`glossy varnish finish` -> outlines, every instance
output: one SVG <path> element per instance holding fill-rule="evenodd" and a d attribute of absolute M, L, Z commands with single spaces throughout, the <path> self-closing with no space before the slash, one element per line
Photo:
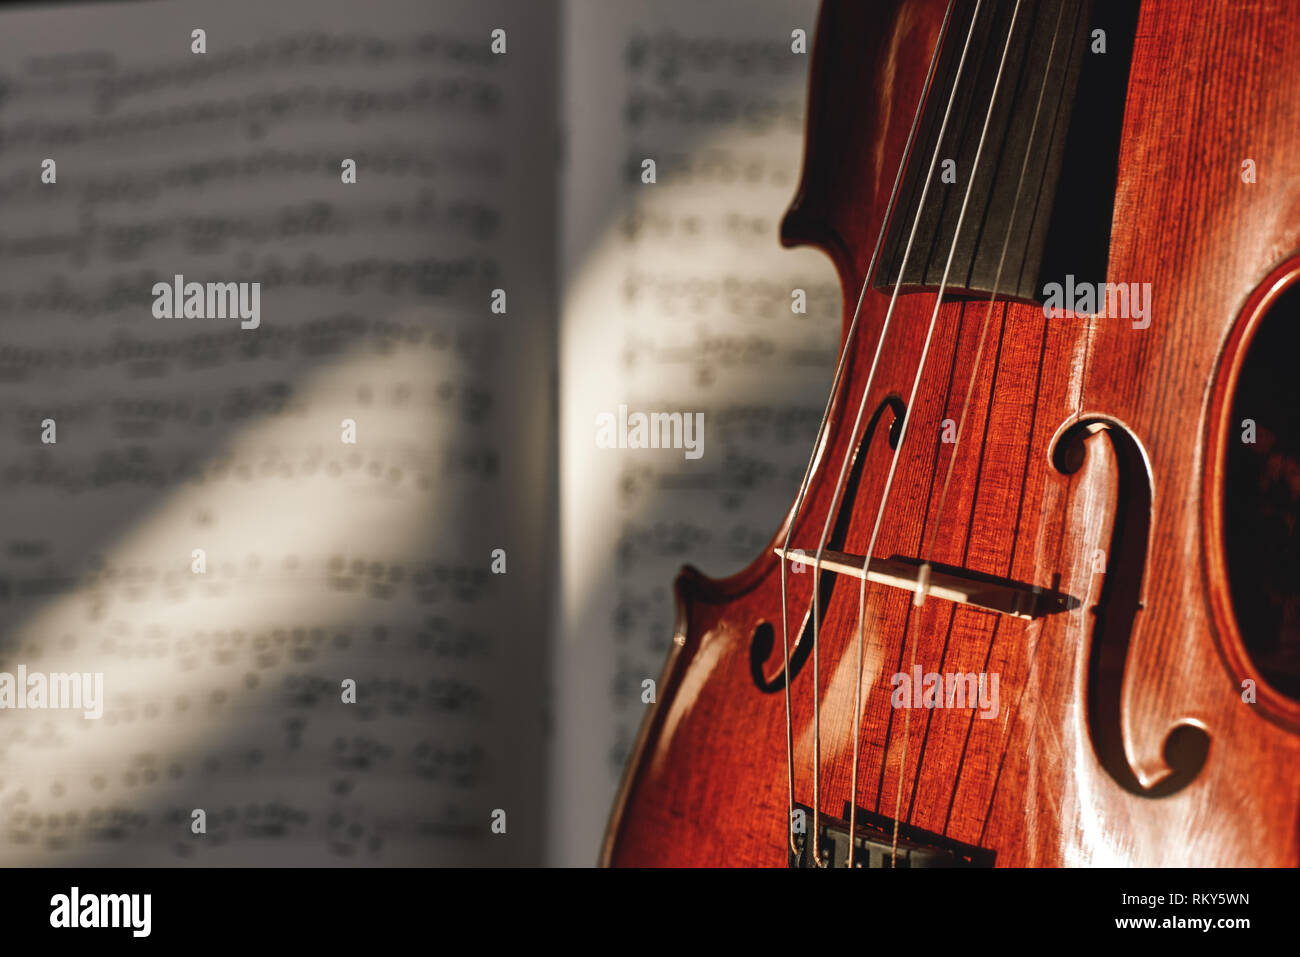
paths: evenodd
<path fill-rule="evenodd" d="M 1064 592 L 1079 606 L 1029 622 L 932 598 L 914 613 L 910 593 L 871 583 L 866 590 L 862 708 L 854 714 L 858 581 L 837 578 L 820 629 L 821 789 L 813 795 L 812 660 L 792 679 L 795 801 L 839 817 L 851 795 L 854 725 L 860 726 L 857 805 L 995 853 L 1000 865 L 1296 865 L 1300 859 L 1300 711 L 1251 672 L 1228 603 L 1215 503 L 1223 442 L 1233 436 L 1221 414 L 1250 315 L 1290 275 L 1300 240 L 1300 13 L 1280 1 L 1198 4 L 1150 0 L 1141 5 L 1124 118 L 1107 278 L 1153 284 L 1152 325 L 1101 317 L 1046 318 L 1035 305 L 953 301 L 942 306 L 874 554 L 929 560 Z M 768 552 L 732 578 L 714 582 L 687 568 L 677 580 L 678 635 L 610 821 L 601 861 L 617 865 L 785 865 L 788 813 L 778 558 Z M 947 4 L 941 0 L 870 3 L 840 0 L 824 7 L 815 53 L 803 182 L 782 231 L 786 243 L 815 243 L 833 259 L 844 289 L 848 328 Z M 791 545 L 812 551 L 817 543 L 888 304 L 888 295 L 870 290 Z M 891 708 L 891 675 L 911 670 L 913 658 L 923 671 L 997 673 L 1000 708 L 992 719 L 967 709 Z M 866 409 L 909 394 L 935 298 L 922 292 L 900 297 Z M 865 553 L 890 462 L 887 407 L 857 454 L 865 458 L 842 551 Z M 788 575 L 790 642 L 799 638 L 811 598 L 811 573 Z M 958 445 L 939 442 L 943 419 L 959 419 L 972 375 L 972 400 Z M 940 517 L 940 491 L 953 454 L 953 481 Z M 1256 161 L 1258 183 L 1240 181 L 1245 158 Z M 973 360 L 987 314 L 987 340 L 978 370 Z M 1241 700 L 1246 678 L 1257 681 L 1258 701 Z M 762 643 L 765 622 L 776 640 L 761 663 Z"/>

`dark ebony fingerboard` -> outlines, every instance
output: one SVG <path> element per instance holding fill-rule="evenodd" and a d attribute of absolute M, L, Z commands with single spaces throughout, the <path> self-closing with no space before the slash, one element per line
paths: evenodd
<path fill-rule="evenodd" d="M 952 295 L 989 295 L 996 289 L 1000 298 L 1036 301 L 1047 275 L 1072 271 L 1079 281 L 1104 281 L 1120 130 L 1137 10 L 1137 3 L 1099 0 L 1022 0 L 1013 27 L 1013 0 L 983 0 L 976 15 L 974 0 L 957 0 L 873 284 L 888 290 L 902 277 L 902 291 L 938 289 L 956 236 L 946 291 Z M 993 98 L 1002 51 L 1010 31 L 1011 39 L 1002 80 Z M 973 16 L 976 23 L 959 81 L 958 66 Z M 954 82 L 957 91 L 941 143 L 938 137 Z M 956 160 L 955 183 L 943 181 L 944 160 Z M 1105 52 L 1093 52 L 1095 29 L 1105 30 Z M 912 248 L 903 269 L 904 253 L 914 221 L 918 222 Z M 986 114 L 990 117 L 983 149 L 976 158 Z M 968 184 L 972 186 L 964 218 L 960 212 Z M 927 173 L 932 181 L 921 207 Z M 938 162 L 928 172 L 937 148 Z"/>

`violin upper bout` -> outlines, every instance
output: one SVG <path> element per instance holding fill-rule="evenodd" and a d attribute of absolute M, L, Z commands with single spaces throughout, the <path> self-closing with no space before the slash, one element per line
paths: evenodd
<path fill-rule="evenodd" d="M 786 247 L 811 246 L 820 250 L 830 258 L 843 279 L 852 276 L 854 267 L 854 257 L 848 245 L 829 221 L 812 213 L 800 204 L 800 196 L 797 196 L 782 219 L 779 234 L 782 245 Z"/>
<path fill-rule="evenodd" d="M 797 192 L 780 226 L 780 240 L 786 247 L 809 245 L 822 250 L 833 262 L 845 286 L 859 286 L 865 275 L 884 216 L 947 7 L 946 0 L 875 0 L 823 0 L 816 31 L 810 75 L 804 159 Z"/>

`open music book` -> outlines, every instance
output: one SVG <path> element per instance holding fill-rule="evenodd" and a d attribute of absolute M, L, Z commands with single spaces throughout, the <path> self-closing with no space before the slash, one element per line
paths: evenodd
<path fill-rule="evenodd" d="M 99 676 L 99 716 L 0 693 L 0 863 L 53 865 L 592 864 L 622 768 L 672 636 L 672 578 L 684 560 L 722 577 L 759 555 L 791 502 L 821 416 L 838 342 L 841 295 L 829 262 L 811 250 L 781 250 L 777 227 L 798 183 L 809 58 L 793 35 L 814 33 L 816 0 L 245 2 L 40 6 L 0 12 L 0 528 L 0 674 Z M 256 284 L 258 318 L 241 322 L 232 297 Z"/>

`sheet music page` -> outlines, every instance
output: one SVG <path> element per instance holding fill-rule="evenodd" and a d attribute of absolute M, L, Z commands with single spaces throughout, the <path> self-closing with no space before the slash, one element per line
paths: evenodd
<path fill-rule="evenodd" d="M 0 211 L 0 616 L 0 672 L 101 676 L 81 710 L 13 707 L 0 713 L 0 864 L 374 865 L 538 863 L 542 849 L 546 609 L 553 557 L 555 300 L 556 6 L 546 1 L 225 2 L 42 8 L 0 13 Z M 188 283 L 239 284 L 240 315 L 215 313 L 210 285 L 190 316 Z M 509 53 L 492 55 L 490 33 L 505 29 Z M 194 29 L 206 31 L 206 52 L 192 50 Z"/>
<path fill-rule="evenodd" d="M 819 252 L 780 248 L 777 227 L 793 197 L 801 167 L 809 55 L 792 52 L 794 29 L 814 35 L 816 0 L 603 2 L 568 0 L 563 55 L 563 91 L 567 144 L 562 193 L 565 227 L 561 345 L 562 582 L 555 665 L 556 735 L 551 780 L 552 861 L 572 866 L 594 863 L 624 763 L 646 710 L 644 681 L 658 679 L 673 633 L 672 579 L 686 562 L 717 578 L 739 571 L 764 549 L 794 498 L 828 394 L 838 339 L 841 297 L 832 266 Z M 679 448 L 635 448 L 637 414 L 683 415 Z M 806 294 L 806 313 L 794 312 L 796 289 Z M 655 161 L 654 183 L 644 181 L 648 158 Z M 702 433 L 687 434 L 697 415 L 702 413 Z"/>

